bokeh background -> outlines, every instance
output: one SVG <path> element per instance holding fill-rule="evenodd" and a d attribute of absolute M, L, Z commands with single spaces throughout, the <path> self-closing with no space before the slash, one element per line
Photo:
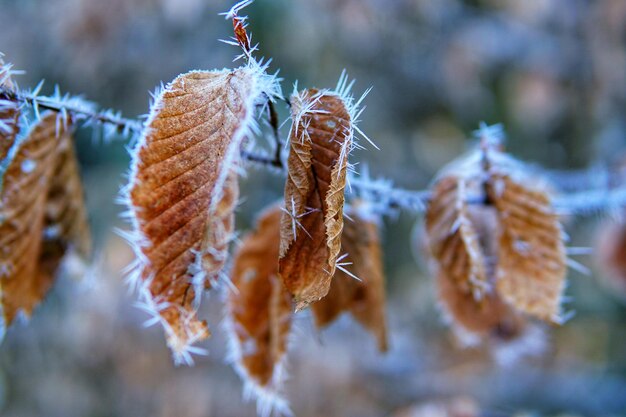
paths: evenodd
<path fill-rule="evenodd" d="M 508 136 L 507 149 L 518 158 L 554 170 L 618 164 L 626 147 L 626 4 L 625 0 L 259 0 L 247 9 L 254 40 L 260 42 L 261 55 L 273 58 L 272 70 L 280 70 L 286 94 L 297 79 L 300 86 L 333 87 L 344 68 L 356 80 L 355 94 L 373 85 L 360 126 L 382 149 L 367 148 L 354 154 L 358 170 L 367 164 L 372 175 L 391 179 L 399 188 L 424 189 L 441 166 L 466 151 L 478 122 L 503 123 Z M 426 258 L 420 253 L 420 217 L 403 211 L 385 220 L 384 242 L 391 349 L 387 355 L 376 354 L 374 341 L 346 317 L 318 336 L 307 312 L 297 315 L 286 390 L 297 416 L 554 416 L 559 415 L 626 416 L 626 292 L 596 266 L 598 256 L 577 258 L 594 270 L 589 277 L 570 270 L 567 308 L 577 313 L 564 327 L 545 329 L 543 354 L 503 366 L 497 362 L 497 346 L 462 349 L 441 320 Z M 242 402 L 240 381 L 225 361 L 221 295 L 208 295 L 202 309 L 215 334 L 205 345 L 211 353 L 191 368 L 174 368 L 159 328 L 142 329 L 146 315 L 136 308 L 119 272 L 132 258 L 129 248 L 112 230 L 127 227 L 117 216 L 124 209 L 114 202 L 129 162 L 123 138 L 106 145 L 87 128 L 77 135 L 91 222 L 98 250 L 94 264 L 80 281 L 66 273 L 29 322 L 12 327 L 0 348 L 0 415 L 7 417 L 255 416 L 254 404 Z M 0 52 L 26 74 L 16 78 L 21 87 L 34 87 L 40 79 L 47 79 L 42 93 L 51 93 L 54 85 L 136 118 L 148 112 L 149 90 L 187 70 L 229 67 L 238 50 L 217 41 L 231 36 L 232 24 L 218 15 L 233 4 L 223 0 L 0 0 Z M 250 166 L 250 175 L 242 180 L 244 201 L 238 214 L 238 229 L 245 231 L 253 224 L 255 213 L 281 196 L 283 177 Z M 594 246 L 609 219 L 598 215 L 566 219 L 573 246 Z M 443 404 L 450 404 L 455 414 L 445 414 Z M 279 105 L 283 120 L 288 111 Z"/>

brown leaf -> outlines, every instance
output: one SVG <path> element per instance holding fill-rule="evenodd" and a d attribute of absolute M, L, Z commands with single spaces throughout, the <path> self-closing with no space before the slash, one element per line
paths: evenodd
<path fill-rule="evenodd" d="M 505 301 L 520 311 L 546 321 L 558 323 L 560 319 L 560 305 L 565 283 L 566 267 L 566 258 L 563 240 L 563 232 L 557 215 L 552 208 L 547 192 L 536 186 L 532 187 L 533 181 L 515 181 L 511 176 L 504 173 L 492 173 L 489 182 L 489 194 L 498 212 L 500 228 L 498 243 L 498 264 L 496 274 L 497 288 L 500 295 Z"/>
<path fill-rule="evenodd" d="M 265 406 L 283 408 L 287 406 L 280 394 L 284 369 L 284 362 L 292 317 L 291 297 L 278 278 L 278 261 L 280 238 L 281 209 L 277 205 L 269 208 L 259 218 L 255 231 L 247 236 L 235 256 L 232 274 L 232 281 L 237 290 L 229 292 L 227 306 L 232 353 L 234 365 L 240 375 L 258 395 L 260 403 L 265 399 L 272 399 L 273 404 L 260 404 L 261 408 Z"/>
<path fill-rule="evenodd" d="M 385 283 L 379 234 L 377 222 L 360 214 L 359 207 L 362 203 L 356 202 L 350 216 L 351 220 L 345 221 L 341 241 L 342 252 L 347 255 L 341 259 L 342 268 L 336 268 L 328 295 L 311 305 L 316 325 L 319 329 L 330 324 L 343 312 L 348 312 L 377 338 L 379 351 L 387 351 L 387 338 L 385 312 Z"/>
<path fill-rule="evenodd" d="M 40 272 L 53 277 L 58 266 L 69 247 L 85 259 L 91 255 L 91 239 L 80 173 L 72 139 L 70 135 L 64 135 L 59 138 L 55 166 L 49 186 L 45 210 L 45 225 L 42 252 L 40 258 Z"/>
<path fill-rule="evenodd" d="M 559 322 L 561 296 L 566 272 L 562 229 L 550 204 L 548 194 L 542 183 L 528 176 L 523 165 L 502 153 L 497 146 L 483 141 L 482 148 L 444 170 L 435 185 L 426 217 L 426 224 L 431 251 L 437 263 L 439 297 L 453 322 L 467 331 L 481 335 L 493 335 L 530 315 L 546 321 Z"/>
<path fill-rule="evenodd" d="M 492 290 L 491 273 L 493 266 L 488 265 L 487 259 L 495 256 L 494 238 L 496 225 L 495 210 L 487 207 L 470 207 L 467 201 L 468 195 L 476 195 L 480 188 L 477 182 L 454 176 L 449 176 L 441 179 L 435 186 L 425 219 L 427 232 L 431 251 L 438 263 L 437 284 L 438 296 L 444 310 L 455 325 L 468 332 L 483 335 L 490 334 L 511 311 Z"/>
<path fill-rule="evenodd" d="M 435 185 L 432 198 L 426 214 L 425 221 L 431 252 L 437 261 L 444 276 L 464 293 L 469 294 L 478 302 L 489 288 L 487 268 L 479 234 L 471 217 L 467 201 L 467 195 L 475 194 L 478 184 L 455 176 L 451 176 L 442 179 Z"/>
<path fill-rule="evenodd" d="M 453 324 L 455 330 L 459 330 L 462 337 L 466 332 L 483 337 L 489 336 L 496 332 L 502 327 L 506 327 L 515 315 L 511 308 L 504 303 L 495 291 L 484 295 L 482 299 L 476 300 L 471 293 L 465 292 L 448 277 L 442 269 L 437 277 L 438 297 L 449 321 Z"/>
<path fill-rule="evenodd" d="M 325 296 L 328 292 L 340 249 L 343 220 L 344 191 L 348 162 L 348 155 L 352 145 L 352 122 L 350 112 L 343 98 L 337 93 L 309 89 L 291 97 L 292 111 L 292 126 L 290 134 L 290 150 L 288 160 L 288 175 L 285 188 L 285 212 L 282 216 L 279 273 L 286 287 L 293 296 L 298 310 Z"/>
<path fill-rule="evenodd" d="M 134 245 L 139 260 L 135 278 L 142 282 L 142 295 L 149 310 L 156 315 L 160 315 L 176 362 L 191 362 L 189 351 L 190 344 L 209 337 L 208 325 L 196 317 L 195 307 L 203 289 L 217 280 L 226 260 L 234 226 L 234 210 L 239 191 L 236 172 L 241 144 L 253 121 L 254 104 L 260 94 L 258 72 L 248 67 L 232 71 L 226 70 L 210 72 L 195 71 L 177 77 L 156 100 L 143 137 L 134 152 L 133 171 L 128 197 L 135 228 Z"/>
<path fill-rule="evenodd" d="M 41 271 L 39 260 L 42 254 L 42 241 L 45 231 L 46 202 L 51 180 L 54 170 L 59 143 L 72 140 L 66 131 L 60 132 L 60 137 L 56 138 L 56 114 L 47 113 L 32 129 L 26 138 L 15 144 L 17 148 L 9 162 L 3 177 L 0 206 L 0 275 L 2 279 L 2 303 L 4 318 L 7 326 L 11 324 L 20 309 L 29 315 L 47 292 L 52 284 L 53 274 Z"/>

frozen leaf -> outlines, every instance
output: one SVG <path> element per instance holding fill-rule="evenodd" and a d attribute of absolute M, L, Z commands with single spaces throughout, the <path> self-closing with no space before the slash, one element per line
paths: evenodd
<path fill-rule="evenodd" d="M 22 140 L 16 142 L 9 152 L 6 170 L 1 182 L 0 221 L 0 274 L 2 286 L 2 298 L 3 316 L 6 326 L 10 325 L 20 310 L 29 315 L 46 294 L 52 284 L 54 268 L 41 267 L 46 263 L 46 257 L 42 250 L 46 221 L 46 203 L 58 153 L 59 144 L 71 141 L 70 134 L 63 129 L 57 138 L 57 115 L 50 112 L 40 120 Z M 58 253 L 59 259 L 63 253 Z"/>
<path fill-rule="evenodd" d="M 292 125 L 290 133 L 290 150 L 288 160 L 288 173 L 285 189 L 285 210 L 282 217 L 279 272 L 286 287 L 293 296 L 298 310 L 325 296 L 328 292 L 340 250 L 343 221 L 344 190 L 348 165 L 348 155 L 352 147 L 353 129 L 350 109 L 340 94 L 324 90 L 309 89 L 294 95 L 291 100 L 292 108 Z"/>
<path fill-rule="evenodd" d="M 462 339 L 473 336 L 487 337 L 498 332 L 500 327 L 506 327 L 508 322 L 516 315 L 500 298 L 495 292 L 486 294 L 478 301 L 469 293 L 465 292 L 451 281 L 444 271 L 440 271 L 437 280 L 438 298 L 447 318 Z M 467 341 L 471 344 L 471 339 Z"/>
<path fill-rule="evenodd" d="M 432 254 L 438 262 L 439 268 L 442 274 L 463 293 L 467 294 L 477 302 L 481 300 L 489 287 L 486 260 L 481 246 L 480 237 L 472 220 L 466 197 L 476 190 L 476 184 L 460 177 L 450 176 L 439 181 L 435 186 L 425 219 L 430 249 Z"/>
<path fill-rule="evenodd" d="M 445 168 L 436 181 L 426 217 L 429 245 L 437 265 L 439 297 L 452 322 L 464 330 L 481 336 L 498 334 L 498 329 L 511 328 L 510 324 L 530 316 L 551 322 L 559 322 L 560 305 L 566 271 L 563 235 L 557 216 L 551 206 L 546 186 L 540 181 L 528 175 L 525 167 L 501 151 L 499 145 L 483 140 L 481 148 Z"/>
<path fill-rule="evenodd" d="M 254 126 L 254 106 L 273 92 L 266 91 L 272 82 L 259 66 L 248 66 L 236 70 L 196 71 L 178 76 L 156 97 L 144 134 L 134 150 L 131 179 L 127 192 L 127 200 L 135 231 L 130 238 L 138 258 L 131 280 L 139 285 L 146 307 L 164 327 L 176 363 L 191 363 L 190 345 L 209 336 L 208 326 L 195 315 L 202 290 L 217 282 L 227 258 L 229 244 L 233 237 L 234 211 L 238 196 L 237 174 L 241 144 Z"/>
<path fill-rule="evenodd" d="M 228 293 L 227 307 L 232 359 L 236 370 L 246 383 L 246 389 L 257 395 L 260 415 L 269 415 L 273 408 L 283 412 L 288 410 L 286 401 L 282 397 L 281 392 L 284 374 L 284 363 L 292 317 L 291 297 L 278 277 L 278 257 L 279 251 L 281 210 L 279 206 L 273 206 L 264 212 L 259 219 L 255 231 L 247 236 L 235 256 L 232 274 L 232 281 L 236 289 Z"/>
<path fill-rule="evenodd" d="M 350 220 L 345 221 L 341 242 L 342 251 L 345 255 L 340 259 L 327 296 L 311 305 L 314 318 L 317 327 L 322 328 L 332 323 L 342 312 L 350 312 L 352 316 L 376 337 L 380 351 L 387 351 L 387 340 L 385 310 L 385 283 L 379 234 L 377 221 L 359 214 L 359 206 L 364 203 L 356 202 L 355 209 L 350 211 Z"/>
<path fill-rule="evenodd" d="M 552 208 L 548 193 L 530 181 L 515 180 L 510 175 L 495 172 L 490 175 L 489 184 L 490 198 L 497 210 L 499 219 L 498 262 L 496 274 L 497 290 L 503 299 L 518 310 L 546 321 L 558 323 L 561 319 L 560 303 L 565 284 L 566 260 L 562 229 L 557 215 Z"/>
<path fill-rule="evenodd" d="M 468 195 L 474 195 L 478 190 L 477 183 L 457 176 L 443 177 L 435 186 L 426 217 L 426 226 L 429 244 L 432 254 L 437 261 L 438 270 L 437 281 L 438 297 L 446 314 L 457 330 L 483 335 L 489 334 L 508 313 L 509 309 L 491 289 L 489 258 L 493 258 L 495 249 L 493 245 L 495 233 L 495 211 L 486 207 L 472 207 L 467 203 Z"/>
<path fill-rule="evenodd" d="M 91 239 L 80 173 L 72 139 L 70 135 L 63 135 L 59 138 L 55 166 L 49 186 L 45 210 L 44 232 L 42 252 L 40 258 L 41 273 L 53 276 L 60 262 L 68 249 L 72 249 L 83 258 L 89 257 L 91 253 Z"/>

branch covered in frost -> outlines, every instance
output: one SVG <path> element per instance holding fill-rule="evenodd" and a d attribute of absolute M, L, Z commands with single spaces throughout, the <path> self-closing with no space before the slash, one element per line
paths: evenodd
<path fill-rule="evenodd" d="M 37 118 L 41 109 L 58 112 L 65 122 L 69 116 L 85 125 L 102 126 L 105 130 L 105 138 L 114 133 L 130 136 L 141 133 L 143 127 L 143 122 L 122 117 L 121 112 L 110 110 L 98 111 L 96 105 L 81 98 L 60 93 L 57 87 L 53 96 L 40 96 L 41 82 L 33 91 L 16 91 L 0 86 L 0 99 L 29 106 Z M 360 178 L 352 176 L 349 181 L 348 192 L 372 202 L 375 210 L 382 214 L 388 214 L 390 209 L 401 209 L 416 213 L 424 213 L 430 197 L 430 190 L 407 190 L 393 187 L 392 181 L 384 179 L 371 179 L 365 169 Z M 626 186 L 619 186 L 609 190 L 607 186 L 585 191 L 564 193 L 554 199 L 554 207 L 560 213 L 566 214 L 585 215 L 608 211 L 615 211 L 626 207 Z M 278 133 L 278 120 L 273 102 L 269 99 L 267 103 L 268 119 L 275 141 L 275 148 L 272 155 L 268 155 L 242 150 L 242 158 L 259 165 L 285 170 L 280 151 L 285 146 Z M 596 169 L 585 171 L 563 171 L 547 176 L 559 185 L 585 182 L 598 185 L 617 181 L 622 184 L 623 177 L 610 175 L 608 170 Z M 500 125 L 492 126 L 482 125 L 477 132 L 475 136 L 494 140 L 501 144 L 504 136 Z M 470 203 L 481 203 L 482 199 L 478 197 Z M 563 190 L 575 189 L 564 185 Z"/>
<path fill-rule="evenodd" d="M 564 194 L 554 199 L 553 205 L 560 214 L 580 215 L 590 215 L 604 212 L 621 214 L 621 212 L 626 206 L 626 185 L 612 189 L 603 189 L 593 190 Z"/>
<path fill-rule="evenodd" d="M 95 105 L 79 97 L 71 96 L 68 94 L 61 94 L 57 86 L 55 92 L 52 96 L 43 96 L 39 94 L 41 88 L 43 83 L 40 83 L 33 91 L 14 91 L 0 86 L 0 99 L 7 100 L 29 106 L 33 111 L 37 120 L 41 109 L 58 112 L 66 123 L 69 116 L 73 117 L 75 121 L 82 122 L 87 125 L 98 126 L 103 126 L 105 129 L 105 136 L 114 133 L 118 133 L 128 136 L 141 132 L 143 125 L 140 121 L 124 118 L 119 111 L 105 110 L 98 111 Z"/>
<path fill-rule="evenodd" d="M 415 213 L 424 213 L 431 194 L 429 190 L 412 191 L 398 188 L 394 188 L 391 180 L 381 179 L 370 179 L 367 174 L 362 174 L 361 178 L 350 178 L 347 191 L 360 197 L 367 201 L 372 202 L 373 209 L 380 214 L 388 214 L 390 209 L 403 209 Z"/>

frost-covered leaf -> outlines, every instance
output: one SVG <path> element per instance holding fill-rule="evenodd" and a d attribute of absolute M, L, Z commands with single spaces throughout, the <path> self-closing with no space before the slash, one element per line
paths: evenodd
<path fill-rule="evenodd" d="M 566 271 L 563 235 L 558 218 L 551 206 L 547 188 L 541 181 L 531 177 L 526 167 L 502 152 L 497 142 L 483 141 L 481 148 L 442 170 L 435 184 L 426 216 L 426 224 L 430 249 L 436 261 L 439 297 L 452 322 L 465 331 L 483 336 L 496 334 L 507 323 L 518 320 L 525 321 L 528 316 L 555 323 L 560 321 L 560 306 Z"/>
<path fill-rule="evenodd" d="M 341 313 L 350 312 L 354 318 L 376 337 L 380 351 L 387 351 L 387 338 L 385 312 L 386 297 L 385 292 L 385 282 L 378 226 L 377 221 L 361 214 L 359 210 L 360 202 L 356 202 L 353 206 L 356 210 L 350 210 L 350 219 L 345 221 L 341 241 L 341 252 L 346 255 L 341 258 L 332 280 L 330 290 L 325 297 L 311 305 L 316 327 L 321 328 L 331 324 Z"/>
<path fill-rule="evenodd" d="M 431 199 L 425 218 L 426 228 L 431 252 L 437 261 L 441 273 L 462 292 L 468 294 L 478 302 L 489 288 L 485 256 L 479 240 L 479 235 L 470 215 L 467 199 L 468 195 L 476 194 L 477 188 L 476 182 L 455 176 L 451 176 L 442 179 L 435 185 Z"/>
<path fill-rule="evenodd" d="M 499 221 L 498 260 L 496 278 L 498 292 L 503 299 L 517 309 L 545 321 L 558 323 L 561 319 L 561 299 L 565 284 L 566 260 L 562 229 L 557 215 L 551 207 L 549 195 L 546 191 L 529 181 L 516 180 L 505 173 L 493 172 L 489 178 L 490 198 L 497 209 Z"/>
<path fill-rule="evenodd" d="M 1 183 L 0 206 L 0 273 L 2 288 L 2 298 L 3 318 L 7 326 L 11 324 L 18 312 L 22 311 L 28 315 L 47 293 L 53 281 L 56 264 L 51 268 L 47 263 L 47 256 L 41 248 L 46 232 L 46 204 L 60 143 L 71 142 L 70 134 L 62 129 L 57 137 L 57 119 L 55 113 L 48 113 L 38 122 L 24 138 L 16 142 L 8 153 L 6 169 Z M 63 254 L 59 253 L 59 259 Z"/>
<path fill-rule="evenodd" d="M 43 245 L 40 260 L 41 271 L 53 276 L 58 266 L 68 249 L 73 250 L 83 258 L 88 258 L 91 253 L 91 239 L 80 172 L 71 135 L 62 135 L 58 140 L 58 145 L 54 171 L 51 176 L 45 210 L 45 216 Z"/>
<path fill-rule="evenodd" d="M 165 328 L 168 343 L 176 362 L 191 362 L 190 352 L 191 344 L 210 336 L 206 323 L 198 319 L 195 311 L 203 289 L 216 282 L 227 259 L 229 243 L 233 238 L 234 210 L 238 196 L 237 174 L 241 144 L 254 126 L 254 106 L 273 92 L 266 90 L 274 80 L 264 74 L 264 68 L 248 66 L 236 70 L 196 71 L 178 76 L 156 97 L 144 134 L 134 150 L 131 179 L 127 192 L 127 201 L 135 230 L 131 238 L 138 259 L 130 281 L 137 281 L 145 306 Z"/>
<path fill-rule="evenodd" d="M 352 146 L 353 134 L 353 122 L 348 104 L 340 94 L 325 90 L 308 89 L 292 96 L 292 124 L 289 141 L 288 174 L 285 189 L 285 210 L 282 217 L 279 273 L 286 287 L 294 297 L 298 311 L 325 296 L 328 292 L 340 250 L 343 221 L 344 190 L 348 165 L 348 156 Z"/>
<path fill-rule="evenodd" d="M 269 415 L 274 407 L 281 412 L 289 411 L 281 392 L 284 375 L 284 364 L 293 311 L 290 294 L 286 290 L 278 276 L 278 256 L 279 252 L 281 208 L 277 205 L 269 208 L 260 216 L 255 230 L 245 238 L 235 256 L 232 274 L 232 281 L 237 290 L 229 291 L 227 303 L 228 327 L 231 344 L 231 358 L 235 368 L 246 384 L 246 390 L 254 393 L 257 397 L 259 411 L 260 415 Z"/>

